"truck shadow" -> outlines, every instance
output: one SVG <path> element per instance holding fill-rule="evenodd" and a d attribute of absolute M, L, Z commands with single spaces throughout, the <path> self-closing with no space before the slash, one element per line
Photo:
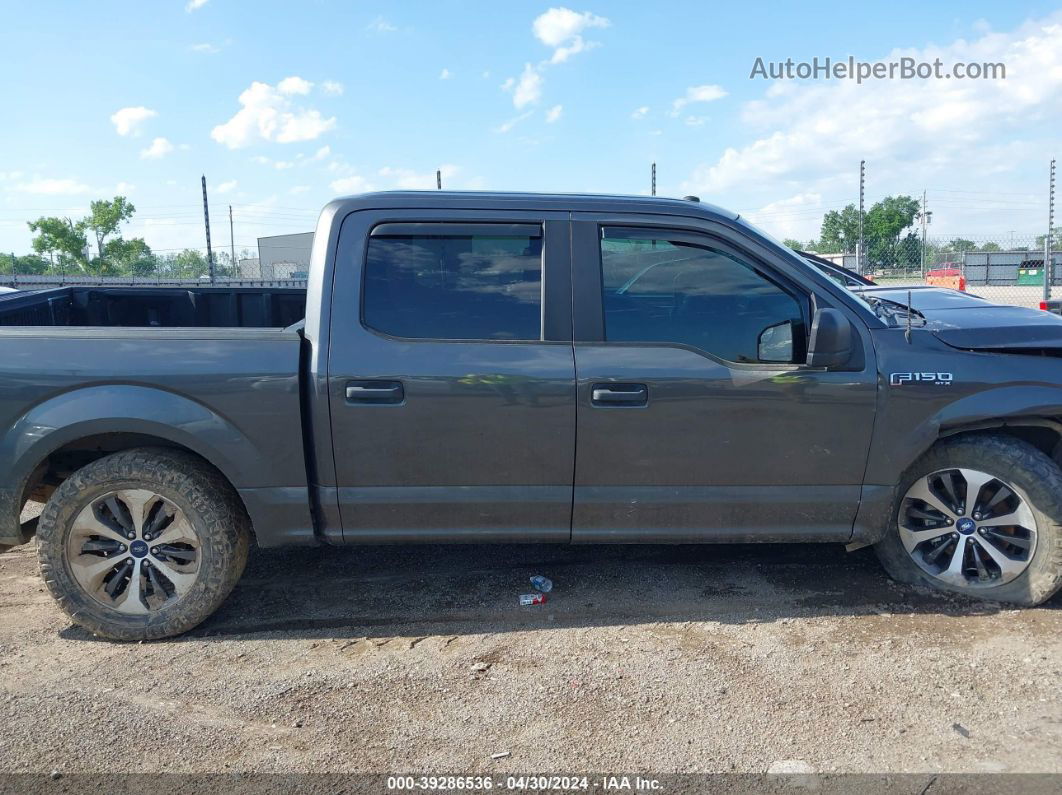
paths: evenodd
<path fill-rule="evenodd" d="M 693 621 L 739 624 L 770 622 L 788 618 L 827 616 L 877 616 L 882 614 L 989 615 L 1008 609 L 992 603 L 939 594 L 928 589 L 897 585 L 887 578 L 870 549 L 847 554 L 839 545 L 607 546 L 510 545 L 456 546 L 393 546 L 268 550 L 253 553 L 242 581 L 219 611 L 190 635 L 202 639 L 278 632 L 290 637 L 393 637 L 448 636 L 544 629 Z M 532 592 L 528 577 L 541 573 L 555 582 L 546 605 L 519 607 L 518 594 Z M 1062 597 L 1057 596 L 1041 609 L 1062 608 Z"/>

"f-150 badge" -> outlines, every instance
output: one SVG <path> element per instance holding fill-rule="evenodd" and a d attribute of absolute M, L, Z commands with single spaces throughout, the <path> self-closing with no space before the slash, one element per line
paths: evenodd
<path fill-rule="evenodd" d="M 896 386 L 917 383 L 937 385 L 950 385 L 953 380 L 953 374 L 946 372 L 895 372 L 890 374 L 890 384 Z"/>

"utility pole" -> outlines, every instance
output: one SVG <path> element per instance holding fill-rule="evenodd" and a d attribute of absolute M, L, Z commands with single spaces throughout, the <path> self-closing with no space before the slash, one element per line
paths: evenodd
<path fill-rule="evenodd" d="M 207 191 L 205 175 L 202 175 L 201 180 L 204 212 L 205 232 L 209 273 L 209 280 L 212 285 L 215 281 L 215 267 L 211 244 L 211 240 Z"/>
<path fill-rule="evenodd" d="M 657 183 L 656 174 L 656 163 L 653 161 L 651 169 L 651 195 L 656 197 L 656 181 Z"/>
<path fill-rule="evenodd" d="M 864 271 L 863 259 L 864 255 L 864 231 L 863 227 L 864 215 L 865 164 L 865 160 L 861 160 L 859 172 L 859 199 L 858 222 L 857 263 L 856 272 L 862 275 Z"/>
<path fill-rule="evenodd" d="M 442 190 L 441 168 L 436 172 L 437 182 L 437 189 Z"/>
<path fill-rule="evenodd" d="M 1050 162 L 1049 175 L 1048 227 L 1044 247 L 1044 281 L 1043 298 L 1044 302 L 1049 301 L 1051 296 L 1051 285 L 1054 273 L 1054 264 L 1052 260 L 1052 236 L 1054 224 L 1055 182 L 1056 162 L 1053 158 Z"/>
<path fill-rule="evenodd" d="M 927 210 L 927 192 L 924 188 L 919 216 L 922 230 L 920 268 L 923 279 L 926 273 L 927 234 L 927 226 L 931 221 L 931 212 Z"/>
<path fill-rule="evenodd" d="M 233 213 L 231 203 L 228 207 L 229 212 L 230 230 L 230 267 L 232 270 L 232 276 L 238 276 L 236 259 L 235 259 L 234 236 Z"/>

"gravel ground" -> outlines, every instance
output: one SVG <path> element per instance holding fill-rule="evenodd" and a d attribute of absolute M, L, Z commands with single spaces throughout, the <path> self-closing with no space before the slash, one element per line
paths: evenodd
<path fill-rule="evenodd" d="M 1062 772 L 1062 598 L 1038 609 L 1014 610 L 892 585 L 867 549 L 850 555 L 836 546 L 568 547 L 564 546 L 376 547 L 255 552 L 241 583 L 217 615 L 187 637 L 141 645 L 98 641 L 67 622 L 40 583 L 31 546 L 0 555 L 0 772 L 141 772 L 325 771 L 501 773 L 506 771 L 759 772 L 771 769 L 829 772 Z M 517 596 L 536 572 L 552 577 L 556 588 L 542 607 L 518 607 Z"/>

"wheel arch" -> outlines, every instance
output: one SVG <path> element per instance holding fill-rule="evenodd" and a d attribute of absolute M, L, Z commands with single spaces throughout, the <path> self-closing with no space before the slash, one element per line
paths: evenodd
<path fill-rule="evenodd" d="M 0 544 L 25 543 L 35 527 L 23 527 L 19 520 L 23 508 L 31 496 L 46 496 L 75 469 L 111 453 L 138 447 L 165 447 L 185 450 L 219 472 L 238 495 L 241 484 L 248 475 L 244 461 L 259 461 L 255 445 L 227 420 L 196 401 L 164 390 L 130 385 L 105 385 L 70 391 L 36 405 L 11 425 L 0 441 L 0 460 L 10 461 L 10 517 L 0 517 Z"/>

